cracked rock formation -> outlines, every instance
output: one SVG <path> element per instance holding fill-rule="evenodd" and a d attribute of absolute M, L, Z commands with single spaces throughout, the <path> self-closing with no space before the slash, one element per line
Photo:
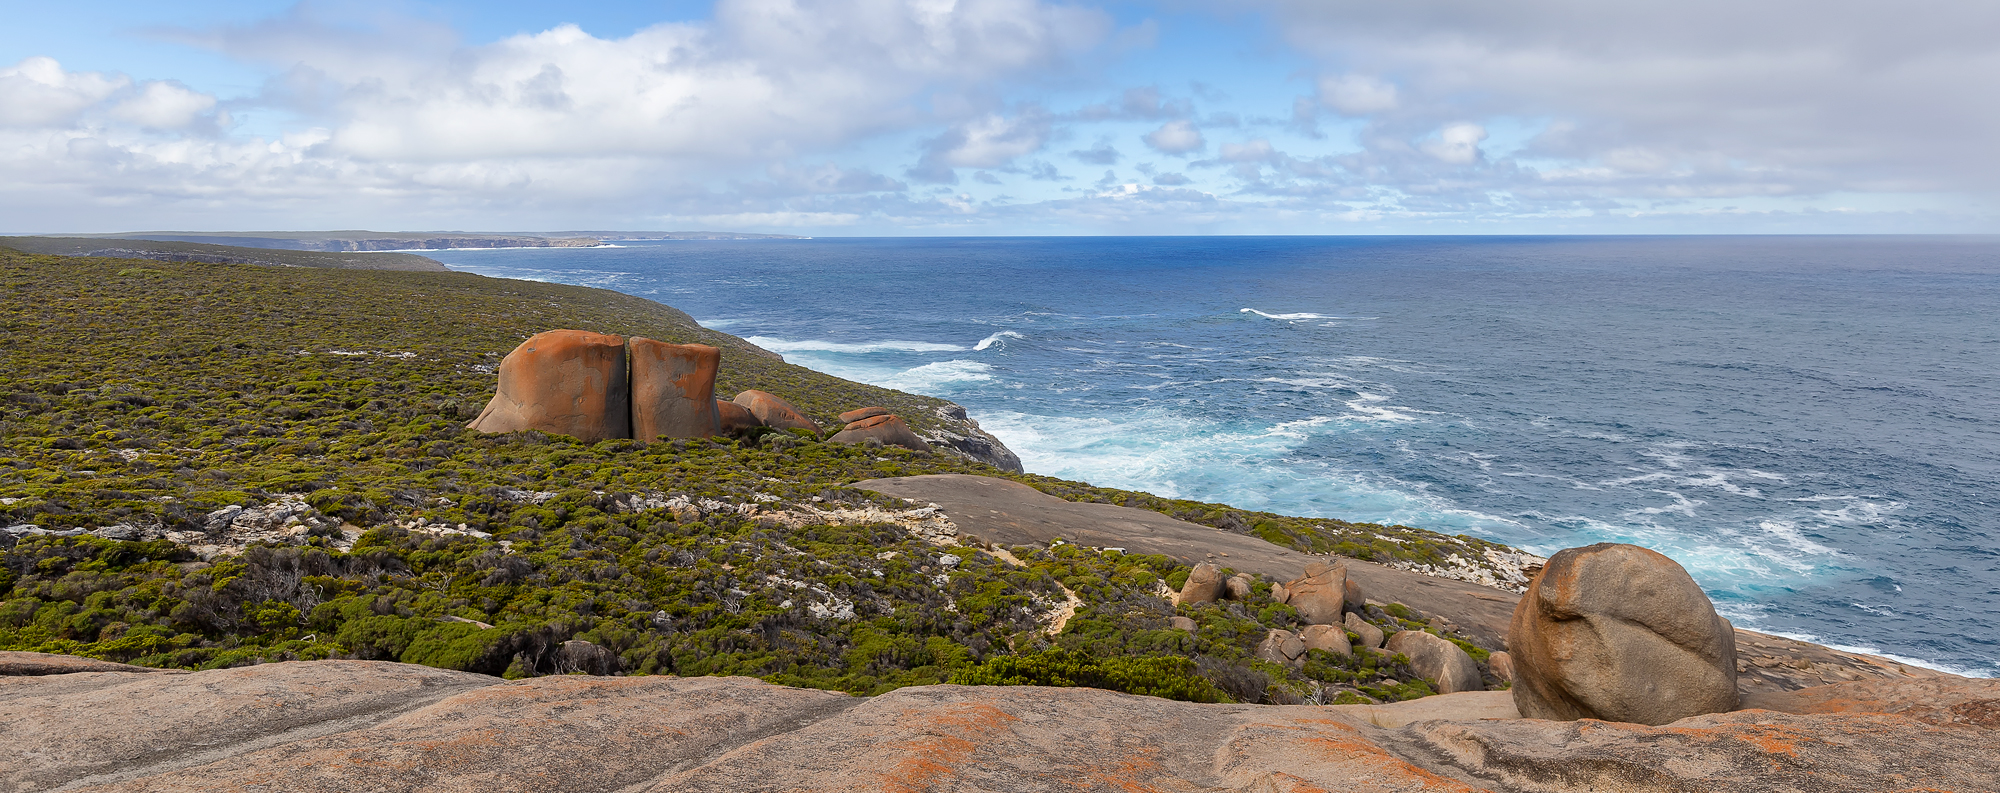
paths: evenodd
<path fill-rule="evenodd" d="M 786 400 L 764 391 L 752 389 L 743 391 L 735 396 L 733 403 L 743 407 L 764 425 L 780 429 L 805 429 L 817 435 L 823 430 L 802 412 Z"/>

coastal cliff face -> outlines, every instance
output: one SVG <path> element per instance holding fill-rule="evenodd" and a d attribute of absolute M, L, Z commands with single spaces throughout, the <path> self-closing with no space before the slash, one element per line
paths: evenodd
<path fill-rule="evenodd" d="M 787 790 L 1170 791 L 1774 791 L 2000 790 L 2000 681 L 1852 683 L 1806 690 L 1758 709 L 1686 719 L 1664 726 L 1518 719 L 1503 692 L 1459 694 L 1382 706 L 1272 707 L 1183 703 L 1080 688 L 924 686 L 866 699 L 733 677 L 551 677 L 515 681 L 409 665 L 352 661 L 300 662 L 188 673 L 98 668 L 64 657 L 1 653 L 0 712 L 0 791 L 378 790 L 699 791 Z"/>

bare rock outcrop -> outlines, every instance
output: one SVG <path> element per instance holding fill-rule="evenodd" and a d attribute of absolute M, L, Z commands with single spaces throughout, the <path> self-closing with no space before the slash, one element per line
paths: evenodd
<path fill-rule="evenodd" d="M 466 425 L 469 429 L 492 433 L 532 430 L 572 436 L 587 441 L 632 437 L 626 339 L 620 336 L 577 330 L 553 330 L 534 335 L 511 351 L 498 366 L 498 390 L 479 416 Z"/>
<path fill-rule="evenodd" d="M 1179 602 L 1183 604 L 1194 604 L 1215 602 L 1223 592 L 1223 583 L 1219 568 L 1212 564 L 1204 562 L 1194 566 L 1181 588 Z"/>
<path fill-rule="evenodd" d="M 1287 603 L 1297 610 L 1302 621 L 1311 624 L 1337 625 L 1342 623 L 1348 568 L 1315 561 L 1307 566 L 1303 577 L 1286 583 Z"/>
<path fill-rule="evenodd" d="M 1327 625 L 1310 625 L 1300 631 L 1300 637 L 1307 649 L 1316 649 L 1339 655 L 1346 655 L 1352 653 L 1352 647 L 1344 629 L 1340 627 Z"/>
<path fill-rule="evenodd" d="M 1298 634 L 1287 630 L 1274 629 L 1268 631 L 1266 636 L 1254 650 L 1254 655 L 1262 660 L 1296 667 L 1302 664 L 1308 647 Z"/>
<path fill-rule="evenodd" d="M 848 424 L 845 429 L 828 439 L 833 442 L 861 444 L 872 439 L 884 445 L 901 447 L 924 452 L 931 451 L 931 447 L 914 433 L 901 418 L 893 415 L 876 415 Z"/>
<path fill-rule="evenodd" d="M 817 435 L 822 432 L 821 427 L 787 401 L 770 393 L 755 389 L 743 391 L 735 396 L 733 402 L 743 407 L 764 425 L 780 429 L 805 429 Z"/>
<path fill-rule="evenodd" d="M 1593 719 L 1660 725 L 1696 715 L 1733 711 L 1738 703 L 1736 656 L 1733 631 L 1685 569 L 1664 555 L 1633 545 L 1606 543 L 1561 551 L 1551 558 L 1516 606 L 1507 642 L 1514 669 L 1514 698 L 1524 717 L 1560 720 Z"/>
<path fill-rule="evenodd" d="M 644 441 L 666 438 L 705 438 L 720 434 L 721 428 L 714 397 L 714 383 L 720 364 L 720 349 L 700 344 L 673 344 L 640 337 L 629 339 L 632 437 Z"/>
<path fill-rule="evenodd" d="M 1422 677 L 1433 682 L 1435 689 L 1442 694 L 1484 690 L 1477 663 L 1459 646 L 1439 636 L 1423 631 L 1399 631 L 1388 638 L 1386 648 L 1389 652 L 1407 656 L 1412 670 Z"/>
<path fill-rule="evenodd" d="M 512 790 L 671 793 L 756 790 L 1111 791 L 1127 790 L 1552 792 L 1619 790 L 1856 793 L 1890 790 L 2000 790 L 2000 681 L 1945 678 L 1870 681 L 1794 692 L 1762 709 L 1694 717 L 1666 726 L 1519 719 L 1504 692 L 1469 692 L 1380 705 L 1314 706 L 1203 705 L 1082 688 L 921 686 L 864 698 L 735 678 L 551 676 L 517 681 L 390 663 L 320 660 L 175 674 L 104 671 L 0 679 L 0 793 L 65 790 L 175 792 L 224 790 L 350 791 Z"/>
<path fill-rule="evenodd" d="M 1383 644 L 1385 635 L 1381 628 L 1367 622 L 1354 613 L 1347 613 L 1344 618 L 1344 627 L 1359 636 L 1362 646 L 1368 648 L 1380 648 Z"/>

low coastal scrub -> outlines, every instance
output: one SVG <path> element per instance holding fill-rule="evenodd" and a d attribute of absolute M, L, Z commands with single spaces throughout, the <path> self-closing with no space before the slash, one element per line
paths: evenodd
<path fill-rule="evenodd" d="M 1310 655 L 1302 669 L 1253 661 L 1253 649 L 1270 628 L 1297 628 L 1297 614 L 1268 597 L 1176 608 L 1160 595 L 1188 572 L 1171 559 L 1062 545 L 997 554 L 926 539 L 905 502 L 847 486 L 866 478 L 939 473 L 1010 474 L 960 457 L 827 443 L 805 432 L 645 444 L 622 439 L 591 444 L 535 432 L 483 436 L 462 428 L 491 395 L 498 359 L 532 332 L 565 326 L 723 347 L 722 394 L 754 387 L 783 396 L 823 423 L 853 406 L 884 405 L 923 430 L 949 402 L 849 382 L 787 364 L 656 303 L 601 290 L 445 273 L 345 271 L 46 257 L 0 251 L 0 328 L 7 336 L 0 385 L 0 648 L 70 653 L 158 667 L 207 668 L 286 659 L 377 658 L 516 677 L 559 673 L 734 674 L 863 694 L 944 681 L 1090 685 L 1184 699 L 1282 702 L 1409 698 L 1425 692 L 1395 657 Z M 1145 508 L 1298 548 L 1413 566 L 1479 556 L 1490 544 L 1413 529 L 1271 515 L 1024 474 L 1011 477 L 1063 498 Z M 1197 621 L 1192 633 L 1167 627 L 1173 615 Z"/>

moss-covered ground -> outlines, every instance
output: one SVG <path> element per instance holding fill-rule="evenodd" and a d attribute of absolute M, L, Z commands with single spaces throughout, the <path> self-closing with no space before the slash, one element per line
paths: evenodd
<path fill-rule="evenodd" d="M 1301 670 L 1250 659 L 1268 629 L 1297 627 L 1296 614 L 1261 592 L 1247 601 L 1174 608 L 1157 593 L 1187 574 L 1173 560 L 1068 546 L 1013 549 L 1021 567 L 979 551 L 930 545 L 893 524 L 825 525 L 773 517 L 789 506 L 903 508 L 901 502 L 843 486 L 867 478 L 932 473 L 1007 474 L 961 458 L 833 444 L 795 434 L 645 444 L 520 433 L 482 436 L 462 428 L 491 395 L 498 359 L 533 332 L 565 327 L 723 346 L 719 394 L 755 387 L 781 395 L 824 423 L 853 406 L 882 405 L 924 428 L 944 401 L 852 383 L 781 362 L 653 302 L 601 290 L 446 273 L 341 271 L 0 254 L 0 524 L 55 531 L 129 525 L 186 536 L 209 530 L 212 510 L 304 499 L 318 523 L 311 533 L 203 561 L 187 544 L 0 532 L 0 648 L 71 653 L 147 665 L 201 668 L 286 659 L 371 657 L 512 676 L 573 672 L 563 642 L 585 640 L 609 652 L 623 673 L 734 674 L 862 693 L 941 681 L 1094 685 L 1193 700 L 1314 701 L 1363 693 L 1380 700 L 1428 693 L 1395 659 L 1314 653 Z M 1424 563 L 1487 544 L 1413 529 L 1256 513 L 1029 475 L 1012 476 L 1057 496 L 1151 509 L 1301 549 Z M 1058 636 L 1043 630 L 1068 589 L 1084 603 Z M 711 505 L 698 511 L 660 506 L 668 495 Z M 367 531 L 346 551 L 335 524 Z M 1166 627 L 1176 613 L 1197 620 L 1193 634 Z M 422 527 L 443 525 L 473 533 L 439 534 Z"/>

